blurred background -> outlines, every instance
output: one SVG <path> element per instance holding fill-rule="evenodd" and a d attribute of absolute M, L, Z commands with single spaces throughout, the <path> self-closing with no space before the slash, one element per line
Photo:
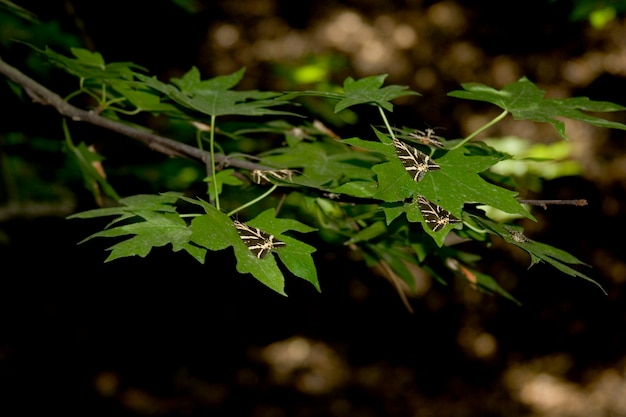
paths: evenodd
<path fill-rule="evenodd" d="M 65 162 L 59 116 L 51 109 L 18 100 L 4 82 L 0 88 L 0 162 L 3 174 L 0 192 L 0 414 L 8 416 L 55 411 L 65 415 L 116 416 L 453 416 L 564 417 L 626 416 L 626 262 L 621 245 L 626 198 L 626 157 L 623 131 L 609 131 L 567 121 L 568 143 L 550 127 L 509 118 L 480 137 L 516 147 L 515 137 L 531 139 L 533 144 L 549 147 L 558 144 L 566 171 L 541 173 L 550 180 L 528 184 L 528 195 L 548 199 L 586 198 L 588 207 L 555 206 L 534 209 L 538 223 L 524 222 L 528 237 L 567 250 L 592 267 L 584 271 L 606 289 L 608 296 L 586 281 L 573 279 L 541 264 L 530 268 L 527 255 L 495 241 L 481 261 L 482 270 L 492 275 L 523 304 L 478 292 L 460 280 L 444 286 L 425 278 L 409 313 L 391 284 L 341 248 L 323 248 L 316 254 L 322 293 L 287 277 L 287 298 L 275 294 L 248 276 L 238 276 L 216 255 L 203 266 L 163 248 L 146 257 L 103 263 L 107 241 L 78 242 L 98 229 L 99 224 L 64 220 L 68 214 L 95 207 L 94 200 Z M 376 74 L 387 73 L 386 83 L 406 85 L 423 95 L 396 101 L 393 116 L 395 124 L 434 128 L 445 138 L 464 137 L 498 114 L 499 108 L 445 96 L 465 82 L 480 82 L 499 89 L 525 75 L 554 99 L 579 96 L 626 105 L 626 1 L 532 1 L 310 0 L 164 0 L 147 3 L 115 0 L 103 2 L 49 0 L 14 2 L 35 14 L 37 21 L 16 17 L 0 7 L 0 57 L 60 93 L 73 91 L 76 81 L 33 63 L 29 49 L 11 40 L 18 39 L 65 54 L 72 45 L 98 50 L 107 62 L 132 61 L 162 79 L 180 76 L 195 64 L 206 78 L 248 68 L 240 88 L 273 90 L 310 89 Z M 109 180 L 125 195 L 159 191 L 171 166 L 163 167 L 158 156 L 130 140 L 89 126 L 72 126 L 74 137 L 110 141 Z M 368 121 L 333 118 L 324 108 L 310 108 L 339 133 L 357 134 Z M 625 112 L 600 115 L 625 124 Z M 140 174 L 126 167 L 144 164 Z"/>

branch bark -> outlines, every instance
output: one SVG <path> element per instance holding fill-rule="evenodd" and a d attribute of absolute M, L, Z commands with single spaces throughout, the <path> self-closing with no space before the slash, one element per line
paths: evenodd
<path fill-rule="evenodd" d="M 539 206 L 547 210 L 547 205 L 566 205 L 585 206 L 588 204 L 586 199 L 561 200 L 543 200 L 521 199 L 517 200 L 522 204 L 527 204 Z"/>

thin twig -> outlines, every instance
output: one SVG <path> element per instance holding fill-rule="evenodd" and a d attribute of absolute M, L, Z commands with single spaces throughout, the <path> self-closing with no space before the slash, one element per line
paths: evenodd
<path fill-rule="evenodd" d="M 565 205 L 584 206 L 588 205 L 587 200 L 583 199 L 559 200 L 542 200 L 524 199 L 520 199 L 517 201 L 523 204 L 527 204 L 539 206 L 547 210 L 547 205 Z"/>
<path fill-rule="evenodd" d="M 405 282 L 401 280 L 388 264 L 384 261 L 380 261 L 378 264 L 383 271 L 384 276 L 392 283 L 400 297 L 402 302 L 407 309 L 411 313 L 415 313 L 409 302 L 406 294 L 406 290 L 408 286 Z"/>

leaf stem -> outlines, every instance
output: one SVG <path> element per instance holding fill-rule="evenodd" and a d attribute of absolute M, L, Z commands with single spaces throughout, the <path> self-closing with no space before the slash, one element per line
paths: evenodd
<path fill-rule="evenodd" d="M 395 137 L 394 132 L 389 123 L 384 112 L 384 110 L 382 107 L 378 106 L 379 111 L 387 129 L 392 139 L 395 140 Z"/>
<path fill-rule="evenodd" d="M 487 231 L 487 230 L 483 228 L 479 228 L 469 223 L 464 221 L 463 224 L 465 226 L 474 231 L 478 233 L 486 233 Z"/>
<path fill-rule="evenodd" d="M 459 148 L 472 139 L 480 133 L 499 122 L 507 116 L 509 112 L 505 110 L 489 122 L 484 125 L 480 128 L 475 131 L 456 145 L 450 149 L 452 150 Z"/>
<path fill-rule="evenodd" d="M 274 191 L 275 191 L 278 186 L 277 184 L 274 184 L 268 191 L 254 199 L 250 201 L 227 213 L 227 216 L 231 216 L 247 207 L 248 207 L 256 203 L 269 195 Z"/>
<path fill-rule="evenodd" d="M 213 186 L 214 191 L 215 207 L 220 210 L 219 196 L 218 189 L 216 174 L 216 169 L 214 147 L 215 126 L 216 116 L 211 114 L 210 142 L 210 152 L 211 174 L 212 178 L 214 182 L 214 188 Z"/>

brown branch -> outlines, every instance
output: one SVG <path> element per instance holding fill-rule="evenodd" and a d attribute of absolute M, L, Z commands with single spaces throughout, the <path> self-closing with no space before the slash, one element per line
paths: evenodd
<path fill-rule="evenodd" d="M 62 115 L 76 122 L 86 122 L 121 134 L 139 141 L 155 151 L 171 156 L 184 157 L 201 161 L 206 164 L 210 159 L 210 153 L 192 146 L 149 132 L 138 129 L 128 125 L 105 118 L 93 111 L 82 110 L 70 104 L 61 97 L 8 64 L 0 58 L 0 73 L 5 75 L 14 82 L 22 86 L 33 101 L 39 104 L 52 106 Z M 271 168 L 243 159 L 232 159 L 222 154 L 215 154 L 215 160 L 219 168 L 231 166 L 248 170 L 266 170 Z M 583 199 L 569 200 L 521 200 L 517 200 L 522 203 L 540 206 L 547 210 L 547 205 L 568 205 L 583 206 L 587 205 L 587 201 Z"/>
<path fill-rule="evenodd" d="M 539 206 L 547 210 L 547 205 L 565 205 L 584 206 L 588 205 L 587 200 L 583 199 L 563 200 L 540 200 L 524 199 L 520 199 L 517 201 L 523 204 L 527 204 Z"/>
<path fill-rule="evenodd" d="M 0 72 L 16 83 L 22 86 L 35 103 L 52 106 L 62 115 L 76 122 L 86 122 L 121 134 L 139 141 L 155 151 L 171 156 L 184 157 L 201 161 L 206 164 L 210 159 L 210 153 L 174 140 L 105 118 L 93 111 L 85 111 L 70 104 L 61 97 L 8 64 L 0 58 Z M 224 154 L 215 154 L 215 162 L 224 166 L 232 166 L 248 170 L 259 169 L 272 169 L 243 159 L 230 159 Z"/>
<path fill-rule="evenodd" d="M 75 212 L 76 208 L 76 203 L 73 198 L 64 196 L 59 200 L 47 202 L 35 201 L 10 202 L 6 205 L 0 206 L 0 223 L 6 222 L 12 219 L 31 219 L 45 217 L 65 217 Z"/>

